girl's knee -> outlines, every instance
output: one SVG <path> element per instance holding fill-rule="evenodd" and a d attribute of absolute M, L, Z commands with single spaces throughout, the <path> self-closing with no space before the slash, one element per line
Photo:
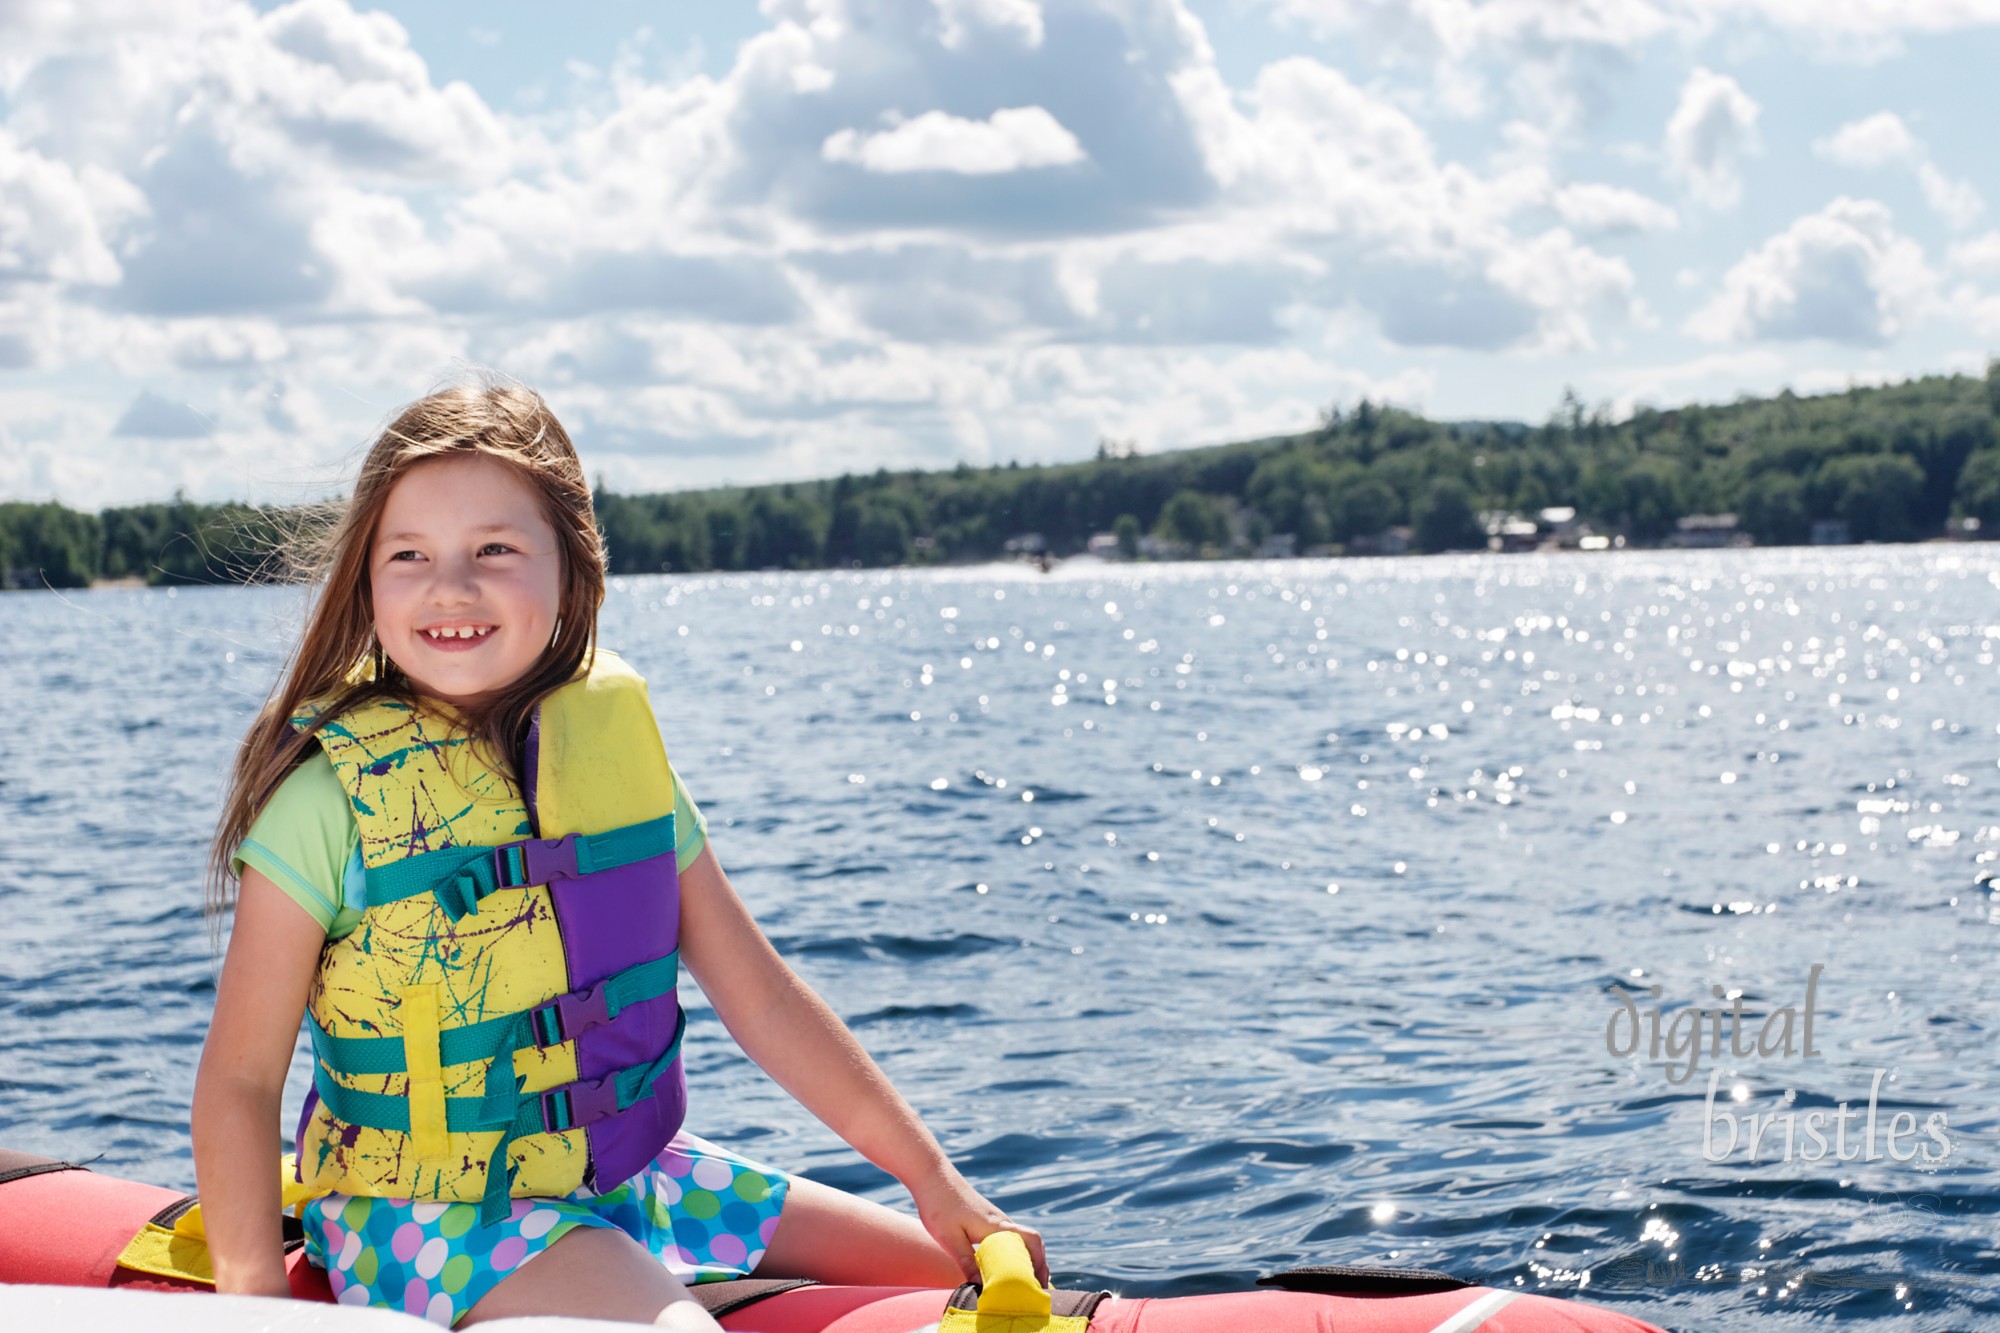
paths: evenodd
<path fill-rule="evenodd" d="M 471 1308 L 458 1328 L 507 1317 L 564 1316 L 720 1333 L 720 1325 L 690 1297 L 685 1287 L 648 1252 L 624 1232 L 611 1228 L 578 1226 L 506 1278 Z"/>
<path fill-rule="evenodd" d="M 662 1310 L 652 1323 L 656 1327 L 681 1331 L 685 1333 L 722 1333 L 721 1327 L 707 1311 L 690 1298 L 673 1304 Z"/>

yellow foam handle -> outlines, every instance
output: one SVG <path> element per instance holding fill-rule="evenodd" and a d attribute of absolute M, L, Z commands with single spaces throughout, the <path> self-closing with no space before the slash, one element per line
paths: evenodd
<path fill-rule="evenodd" d="M 1088 1333 L 1088 1319 L 1081 1316 L 1053 1316 L 1051 1296 L 1036 1280 L 1024 1240 L 1015 1232 L 995 1232 L 979 1243 L 975 1250 L 983 1285 L 975 1310 L 947 1309 L 938 1325 L 939 1333 Z"/>
<path fill-rule="evenodd" d="M 983 1284 L 976 1311 L 982 1314 L 1050 1316 L 1051 1298 L 1036 1280 L 1025 1243 L 1019 1233 L 1000 1231 L 989 1235 L 976 1246 L 975 1253 Z"/>

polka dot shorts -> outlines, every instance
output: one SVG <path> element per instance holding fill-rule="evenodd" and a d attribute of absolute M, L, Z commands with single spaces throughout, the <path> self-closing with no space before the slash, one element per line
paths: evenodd
<path fill-rule="evenodd" d="M 762 1258 L 775 1232 L 789 1182 L 787 1176 L 682 1132 L 645 1171 L 603 1194 L 580 1191 L 558 1199 L 516 1199 L 510 1217 L 493 1227 L 478 1225 L 478 1204 L 427 1202 L 335 1194 L 307 1203 L 303 1215 L 308 1260 L 324 1269 L 339 1303 L 398 1309 L 450 1328 L 504 1278 L 578 1226 L 616 1228 L 631 1236 L 685 1284 L 747 1276 Z"/>

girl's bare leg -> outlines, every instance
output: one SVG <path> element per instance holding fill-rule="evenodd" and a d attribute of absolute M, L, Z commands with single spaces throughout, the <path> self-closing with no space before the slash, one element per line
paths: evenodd
<path fill-rule="evenodd" d="M 558 1316 L 613 1321 L 708 1333 L 721 1333 L 720 1326 L 689 1296 L 684 1286 L 651 1255 L 623 1232 L 609 1228 L 577 1227 L 503 1281 L 473 1306 L 457 1327 L 463 1328 L 489 1320 L 526 1316 Z"/>
<path fill-rule="evenodd" d="M 807 1179 L 793 1177 L 788 1187 L 773 1240 L 752 1275 L 759 1277 L 806 1277 L 829 1283 L 954 1288 L 965 1280 L 955 1261 L 913 1217 Z"/>

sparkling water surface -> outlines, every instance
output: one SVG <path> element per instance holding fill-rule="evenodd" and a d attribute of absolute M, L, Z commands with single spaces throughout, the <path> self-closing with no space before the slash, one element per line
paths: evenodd
<path fill-rule="evenodd" d="M 1999 1075 L 2000 897 L 2000 548 L 1937 547 L 1191 565 L 618 579 L 601 635 L 647 675 L 674 762 L 707 814 L 716 853 L 782 953 L 846 1018 L 982 1190 L 1045 1234 L 1059 1281 L 1154 1295 L 1244 1285 L 1255 1273 L 1312 1261 L 1430 1266 L 1490 1284 L 1578 1294 L 1676 1329 L 1851 1327 L 1953 1330 L 2000 1325 Z M 189 1189 L 186 1114 L 216 966 L 200 911 L 201 865 L 224 770 L 296 627 L 298 590 L 192 589 L 0 596 L 0 1143 Z M 691 1128 L 776 1165 L 895 1203 L 903 1197 L 748 1062 L 691 991 Z M 1754 1052 L 1764 1017 L 1788 1006 L 1803 1021 L 1813 966 L 1814 1055 Z M 1740 998 L 1750 1056 L 1732 1054 L 1727 1012 Z M 1805 1120 L 1817 1112 L 1827 1144 L 1816 1161 Z"/>

